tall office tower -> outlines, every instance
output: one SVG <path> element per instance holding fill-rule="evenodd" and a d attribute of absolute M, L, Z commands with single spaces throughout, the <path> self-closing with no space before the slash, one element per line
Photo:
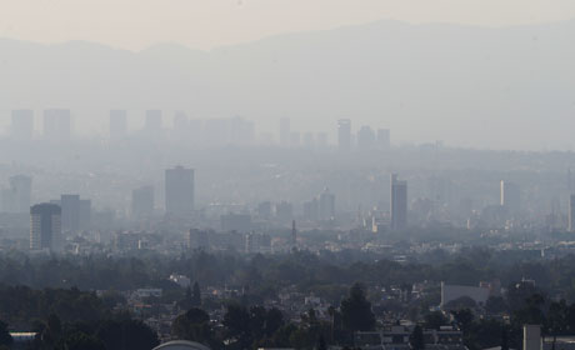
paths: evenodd
<path fill-rule="evenodd" d="M 31 140 L 33 135 L 34 121 L 34 111 L 29 109 L 23 109 L 21 110 L 13 110 L 11 113 L 11 136 L 16 140 L 26 141 Z"/>
<path fill-rule="evenodd" d="M 303 203 L 303 217 L 308 220 L 313 221 L 314 221 L 318 220 L 319 216 L 319 202 L 317 198 L 314 198 L 311 200 Z"/>
<path fill-rule="evenodd" d="M 281 202 L 276 204 L 275 207 L 275 215 L 278 220 L 282 222 L 287 223 L 293 220 L 293 207 L 291 203 L 284 201 Z"/>
<path fill-rule="evenodd" d="M 111 110 L 109 117 L 109 135 L 111 140 L 116 141 L 126 138 L 127 134 L 127 114 L 126 110 Z"/>
<path fill-rule="evenodd" d="M 338 146 L 341 151 L 346 151 L 351 149 L 351 121 L 348 119 L 342 119 L 338 121 Z"/>
<path fill-rule="evenodd" d="M 569 206 L 568 225 L 568 230 L 571 232 L 575 232 L 575 195 L 571 193 L 570 197 Z"/>
<path fill-rule="evenodd" d="M 214 146 L 220 146 L 229 144 L 231 137 L 231 123 L 230 119 L 210 119 L 205 121 L 204 126 L 204 142 L 209 145 Z"/>
<path fill-rule="evenodd" d="M 154 212 L 154 186 L 145 186 L 133 190 L 132 195 L 131 212 L 132 218 L 138 219 L 152 216 Z"/>
<path fill-rule="evenodd" d="M 376 142 L 376 135 L 372 128 L 368 126 L 362 126 L 358 132 L 357 135 L 357 142 L 358 148 L 365 150 L 375 148 Z"/>
<path fill-rule="evenodd" d="M 328 146 L 328 137 L 327 133 L 323 132 L 317 134 L 317 143 L 316 143 L 318 147 L 325 148 Z"/>
<path fill-rule="evenodd" d="M 292 225 L 291 240 L 291 244 L 293 248 L 296 248 L 297 244 L 297 236 L 296 221 L 294 220 L 292 220 Z"/>
<path fill-rule="evenodd" d="M 319 216 L 320 220 L 333 220 L 335 217 L 335 195 L 329 192 L 329 189 L 326 188 L 319 196 Z"/>
<path fill-rule="evenodd" d="M 520 203 L 521 205 L 520 196 L 520 190 L 519 186 L 513 183 L 506 181 L 501 180 L 500 185 L 500 205 L 506 209 L 508 213 L 513 214 L 517 214 L 520 210 Z"/>
<path fill-rule="evenodd" d="M 291 128 L 291 123 L 289 118 L 281 118 L 280 121 L 279 135 L 280 141 L 280 145 L 286 147 L 290 146 Z"/>
<path fill-rule="evenodd" d="M 210 232 L 205 230 L 194 229 L 190 229 L 188 239 L 188 247 L 193 250 L 197 249 L 207 251 L 210 247 L 210 242 L 209 238 Z"/>
<path fill-rule="evenodd" d="M 44 110 L 43 119 L 44 124 L 43 127 L 43 133 L 45 138 L 49 140 L 56 141 L 65 141 L 70 139 L 71 135 L 71 113 L 69 109 L 48 109 Z"/>
<path fill-rule="evenodd" d="M 61 214 L 61 218 L 62 230 L 74 232 L 80 230 L 80 219 L 81 203 L 80 196 L 78 195 L 62 194 L 60 200 Z"/>
<path fill-rule="evenodd" d="M 30 239 L 30 250 L 51 249 L 58 249 L 61 232 L 61 209 L 58 205 L 46 203 L 34 205 L 30 209 L 31 220 Z"/>
<path fill-rule="evenodd" d="M 252 144 L 255 140 L 255 124 L 251 121 L 245 120 L 240 117 L 234 117 L 231 121 L 231 139 L 232 143 L 237 144 Z"/>
<path fill-rule="evenodd" d="M 315 145 L 314 134 L 310 132 L 307 132 L 303 134 L 303 145 L 304 147 L 309 149 L 314 148 Z"/>
<path fill-rule="evenodd" d="M 173 216 L 184 217 L 191 215 L 194 209 L 194 170 L 185 168 L 181 166 L 176 166 L 175 168 L 165 170 L 165 205 L 166 213 Z"/>
<path fill-rule="evenodd" d="M 391 174 L 391 206 L 390 204 L 391 211 L 391 230 L 401 230 L 407 227 L 407 181 L 399 181 L 396 174 Z"/>
<path fill-rule="evenodd" d="M 294 131 L 293 130 L 290 134 L 289 144 L 293 147 L 299 147 L 301 143 L 301 136 L 300 132 Z"/>
<path fill-rule="evenodd" d="M 79 228 L 82 229 L 87 229 L 90 227 L 92 214 L 91 200 L 85 199 L 80 199 L 79 204 Z"/>
<path fill-rule="evenodd" d="M 571 194 L 569 198 L 569 202 L 568 223 L 568 231 L 571 232 L 575 232 L 575 194 Z"/>
<path fill-rule="evenodd" d="M 161 132 L 162 128 L 162 111 L 160 110 L 147 110 L 146 113 L 145 123 L 145 127 L 144 128 L 146 132 L 152 135 L 157 135 L 157 133 Z"/>
<path fill-rule="evenodd" d="M 189 137 L 188 132 L 189 126 L 189 122 L 187 114 L 183 111 L 176 111 L 174 115 L 173 122 L 173 130 L 172 134 L 179 139 L 182 139 L 186 137 Z"/>
<path fill-rule="evenodd" d="M 378 129 L 377 134 L 377 143 L 379 148 L 382 149 L 389 149 L 391 146 L 390 130 L 388 129 Z"/>
<path fill-rule="evenodd" d="M 16 175 L 9 178 L 10 186 L 10 190 L 13 195 L 12 197 L 13 203 L 12 205 L 15 213 L 24 213 L 28 212 L 31 204 L 32 178 L 24 175 Z"/>

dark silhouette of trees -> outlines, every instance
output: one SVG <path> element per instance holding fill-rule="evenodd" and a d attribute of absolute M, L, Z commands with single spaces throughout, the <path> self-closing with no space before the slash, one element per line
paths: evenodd
<path fill-rule="evenodd" d="M 0 346 L 7 346 L 7 347 L 11 345 L 13 341 L 8 329 L 8 324 L 2 321 L 0 321 Z"/>
<path fill-rule="evenodd" d="M 344 329 L 352 332 L 359 331 L 368 331 L 373 329 L 375 325 L 375 317 L 371 309 L 371 303 L 367 300 L 363 286 L 356 282 L 350 289 L 348 297 L 341 302 L 341 311 Z"/>
<path fill-rule="evenodd" d="M 411 335 L 410 336 L 410 344 L 413 350 L 424 350 L 425 348 L 425 341 L 422 327 L 420 325 L 416 325 Z"/>
<path fill-rule="evenodd" d="M 201 298 L 201 292 L 200 287 L 197 281 L 196 281 L 193 286 L 193 291 L 191 299 L 192 305 L 192 306 L 197 307 L 201 306 L 202 301 Z"/>

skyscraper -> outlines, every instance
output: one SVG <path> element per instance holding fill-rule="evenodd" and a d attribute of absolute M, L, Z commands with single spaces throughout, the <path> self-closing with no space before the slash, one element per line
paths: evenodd
<path fill-rule="evenodd" d="M 48 109 L 44 110 L 43 119 L 44 124 L 43 127 L 43 134 L 45 139 L 53 141 L 65 141 L 70 139 L 71 133 L 71 113 L 69 109 Z"/>
<path fill-rule="evenodd" d="M 346 151 L 351 149 L 351 121 L 348 119 L 342 119 L 338 121 L 338 146 L 341 151 Z"/>
<path fill-rule="evenodd" d="M 286 147 L 290 145 L 291 130 L 290 119 L 288 118 L 283 118 L 281 119 L 280 120 L 280 128 L 279 132 L 280 140 L 280 145 Z"/>
<path fill-rule="evenodd" d="M 568 223 L 568 230 L 571 232 L 575 232 L 575 195 L 571 193 L 570 198 L 569 204 Z"/>
<path fill-rule="evenodd" d="M 61 215 L 61 224 L 62 230 L 74 232 L 80 230 L 80 221 L 81 201 L 79 195 L 63 194 L 60 199 Z"/>
<path fill-rule="evenodd" d="M 110 139 L 116 141 L 123 139 L 127 136 L 127 112 L 124 110 L 111 110 L 109 117 L 109 131 Z"/>
<path fill-rule="evenodd" d="M 144 128 L 146 133 L 153 135 L 157 135 L 161 131 L 162 127 L 162 111 L 160 110 L 147 110 L 146 113 L 145 126 Z"/>
<path fill-rule="evenodd" d="M 46 203 L 34 205 L 30 209 L 31 218 L 30 241 L 30 250 L 51 249 L 58 249 L 60 244 L 59 242 L 61 234 L 61 209 L 58 205 Z"/>
<path fill-rule="evenodd" d="M 378 148 L 383 149 L 385 150 L 390 148 L 391 144 L 390 131 L 389 129 L 378 129 L 377 134 L 377 140 Z"/>
<path fill-rule="evenodd" d="M 11 113 L 11 136 L 16 140 L 22 140 L 24 141 L 31 140 L 33 135 L 34 121 L 34 111 L 27 109 L 20 110 L 13 110 Z"/>
<path fill-rule="evenodd" d="M 392 174 L 391 177 L 391 222 L 391 230 L 401 230 L 407 227 L 407 181 L 399 181 L 396 174 Z"/>
<path fill-rule="evenodd" d="M 183 111 L 176 111 L 174 115 L 173 122 L 173 129 L 172 136 L 180 140 L 188 138 L 188 140 L 191 136 L 189 133 L 189 126 L 190 128 L 189 120 L 187 114 Z"/>
<path fill-rule="evenodd" d="M 29 210 L 31 202 L 32 178 L 24 175 L 16 175 L 9 178 L 11 192 L 13 193 L 13 204 L 14 212 L 21 213 L 25 213 Z"/>
<path fill-rule="evenodd" d="M 132 190 L 132 196 L 131 213 L 132 217 L 137 219 L 147 217 L 153 215 L 154 209 L 154 186 L 145 186 Z"/>
<path fill-rule="evenodd" d="M 371 127 L 367 126 L 362 126 L 358 132 L 357 135 L 357 144 L 358 148 L 365 150 L 375 148 L 376 141 L 376 137 L 375 133 Z"/>
<path fill-rule="evenodd" d="M 520 206 L 521 202 L 520 197 L 520 190 L 519 186 L 511 182 L 502 180 L 500 183 L 500 205 L 506 209 L 508 214 L 517 214 L 520 210 Z"/>
<path fill-rule="evenodd" d="M 194 170 L 185 168 L 181 166 L 176 166 L 175 168 L 165 170 L 165 203 L 166 213 L 169 215 L 183 217 L 189 216 L 194 211 Z"/>
<path fill-rule="evenodd" d="M 331 193 L 327 187 L 319 196 L 319 216 L 320 220 L 333 220 L 335 217 L 335 195 Z"/>

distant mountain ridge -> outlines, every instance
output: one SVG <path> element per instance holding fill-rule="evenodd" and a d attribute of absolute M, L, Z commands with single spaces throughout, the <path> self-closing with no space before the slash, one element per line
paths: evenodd
<path fill-rule="evenodd" d="M 114 49 L 103 45 L 84 42 L 44 45 L 0 38 L 0 118 L 6 125 L 10 109 L 68 107 L 74 111 L 76 128 L 85 133 L 93 130 L 101 132 L 107 124 L 107 110 L 114 108 L 128 108 L 133 127 L 141 124 L 143 109 L 160 108 L 165 111 L 165 119 L 171 119 L 174 110 L 186 110 L 194 118 L 227 117 L 238 114 L 257 122 L 259 130 L 276 131 L 279 117 L 291 116 L 295 128 L 334 131 L 337 118 L 351 118 L 354 130 L 367 123 L 375 127 L 391 127 L 393 140 L 420 141 L 444 140 L 447 144 L 487 148 L 575 149 L 572 133 L 575 122 L 575 21 L 540 25 L 499 28 L 488 28 L 443 24 L 413 25 L 392 21 L 382 21 L 369 24 L 324 31 L 284 34 L 244 44 L 218 48 L 207 52 L 190 49 L 176 44 L 160 44 L 138 52 Z"/>

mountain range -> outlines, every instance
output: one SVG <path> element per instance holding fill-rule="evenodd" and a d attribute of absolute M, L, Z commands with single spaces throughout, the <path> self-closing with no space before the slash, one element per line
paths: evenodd
<path fill-rule="evenodd" d="M 237 115 L 256 121 L 258 131 L 277 131 L 280 117 L 291 117 L 293 129 L 329 132 L 334 141 L 337 119 L 350 118 L 355 131 L 363 125 L 392 129 L 393 143 L 443 141 L 447 145 L 496 149 L 574 149 L 575 122 L 575 21 L 537 25 L 491 28 L 445 24 L 414 25 L 393 21 L 381 21 L 373 23 L 331 30 L 280 35 L 245 44 L 223 47 L 204 52 L 169 43 L 160 44 L 139 52 L 121 50 L 90 42 L 71 42 L 49 45 L 0 38 L 0 119 L 7 125 L 11 109 L 34 108 L 39 116 L 43 108 L 62 107 L 73 109 L 76 131 L 104 133 L 109 109 L 122 108 L 129 110 L 131 126 L 136 129 L 142 125 L 144 109 L 163 109 L 167 121 L 175 110 L 186 110 L 191 118 L 223 118 Z"/>

